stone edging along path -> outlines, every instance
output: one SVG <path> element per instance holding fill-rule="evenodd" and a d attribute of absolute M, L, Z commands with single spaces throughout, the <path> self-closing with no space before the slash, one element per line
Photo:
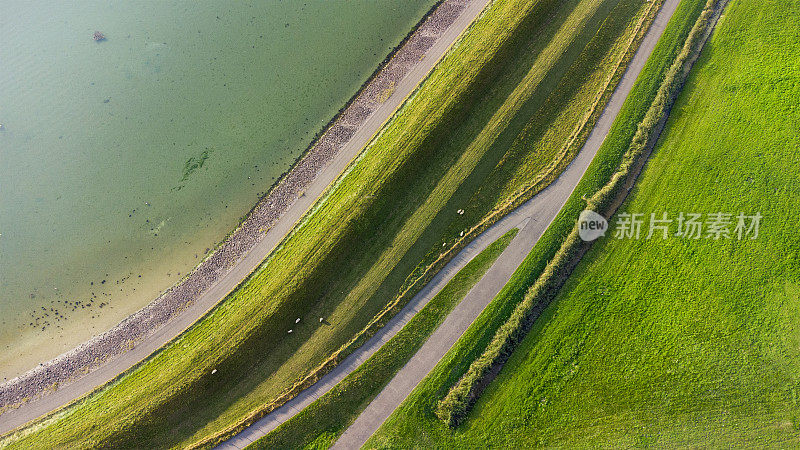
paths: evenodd
<path fill-rule="evenodd" d="M 296 164 L 254 208 L 224 242 L 185 278 L 141 310 L 125 319 L 112 329 L 10 381 L 0 385 L 0 433 L 5 433 L 77 399 L 124 373 L 189 327 L 245 279 L 282 240 L 409 96 L 462 33 L 483 10 L 489 0 L 444 0 L 430 12 L 353 98 Z"/>

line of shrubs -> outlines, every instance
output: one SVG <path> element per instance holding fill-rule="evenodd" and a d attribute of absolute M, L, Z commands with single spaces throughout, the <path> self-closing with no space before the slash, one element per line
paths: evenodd
<path fill-rule="evenodd" d="M 555 296 L 590 245 L 579 238 L 577 223 L 556 254 L 506 322 L 499 329 L 483 353 L 472 363 L 467 371 L 442 400 L 438 402 L 435 413 L 447 426 L 454 428 L 463 421 L 487 384 L 491 381 L 525 336 L 538 316 Z M 607 218 L 611 217 L 627 195 L 666 121 L 672 106 L 708 34 L 716 6 L 723 6 L 726 0 L 707 0 L 705 7 L 692 28 L 681 51 L 676 57 L 657 92 L 654 100 L 641 123 L 617 170 L 607 183 L 588 200 L 586 209 L 601 213 Z"/>

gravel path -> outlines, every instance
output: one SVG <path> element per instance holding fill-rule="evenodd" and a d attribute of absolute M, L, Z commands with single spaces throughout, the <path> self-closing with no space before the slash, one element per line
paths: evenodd
<path fill-rule="evenodd" d="M 0 434 L 5 433 L 89 393 L 136 364 L 182 332 L 222 299 L 256 268 L 287 234 L 419 84 L 490 0 L 445 0 L 432 11 L 327 129 L 305 155 L 266 197 L 262 198 L 243 222 L 217 250 L 204 261 L 185 279 L 148 305 L 107 332 L 58 357 L 0 386 Z"/>

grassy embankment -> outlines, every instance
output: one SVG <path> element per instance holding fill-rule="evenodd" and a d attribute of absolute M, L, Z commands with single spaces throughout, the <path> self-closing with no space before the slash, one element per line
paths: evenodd
<path fill-rule="evenodd" d="M 675 58 L 680 53 L 686 39 L 704 5 L 705 0 L 682 1 L 642 72 L 603 145 L 570 199 L 507 285 L 439 364 L 368 443 L 369 447 L 405 447 L 417 445 L 435 445 L 463 437 L 461 430 L 451 431 L 435 414 L 437 404 L 468 369 L 471 363 L 483 353 L 499 328 L 503 325 L 548 264 L 553 258 L 572 229 L 586 203 L 582 198 L 601 189 L 617 170 L 637 131 L 638 125 L 643 120 Z"/>
<path fill-rule="evenodd" d="M 529 174 L 550 171 L 551 155 L 558 155 L 564 141 L 579 127 L 617 67 L 617 60 L 626 52 L 635 17 L 649 3 L 642 0 L 540 1 L 498 0 L 455 47 L 324 198 L 264 264 L 228 298 L 200 322 L 146 362 L 107 387 L 15 437 L 18 445 L 47 447 L 76 445 L 183 446 L 211 439 L 272 409 L 334 364 L 353 347 L 351 340 L 369 325 L 377 314 L 414 293 L 409 277 L 421 260 L 457 245 L 460 233 L 506 198 L 501 193 L 518 191 L 530 179 Z M 479 190 L 498 193 L 487 197 L 476 194 Z M 525 159 L 525 149 L 539 156 Z M 331 325 L 318 324 L 322 315 Z M 455 212 L 462 208 L 469 212 L 461 216 Z"/>
<path fill-rule="evenodd" d="M 415 353 L 461 300 L 480 279 L 517 234 L 515 228 L 486 248 L 455 275 L 448 284 L 391 339 L 357 369 L 345 378 L 330 391 L 299 414 L 256 443 L 254 448 L 302 448 L 306 446 L 317 448 L 328 448 L 335 440 Z"/>
<path fill-rule="evenodd" d="M 796 100 L 800 94 L 800 4 L 773 1 L 733 0 L 679 98 L 660 142 L 622 212 L 650 214 L 668 211 L 674 220 L 680 212 L 733 213 L 732 232 L 739 212 L 764 214 L 758 239 L 684 239 L 679 237 L 619 240 L 607 237 L 591 249 L 555 301 L 547 309 L 497 378 L 488 388 L 467 421 L 457 431 L 437 433 L 437 441 L 490 442 L 495 445 L 714 447 L 796 447 L 800 438 L 800 350 L 800 244 L 795 224 L 800 223 L 799 166 L 797 127 L 800 121 Z M 386 435 L 380 442 L 401 442 Z M 404 423 L 404 435 L 413 438 Z"/>

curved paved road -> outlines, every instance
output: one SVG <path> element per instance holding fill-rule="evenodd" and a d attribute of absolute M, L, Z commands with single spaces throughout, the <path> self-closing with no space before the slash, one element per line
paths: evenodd
<path fill-rule="evenodd" d="M 556 181 L 520 208 L 527 211 L 521 216 L 531 218 L 485 275 L 473 288 L 420 349 L 384 388 L 335 443 L 332 449 L 352 449 L 361 447 L 438 363 L 489 303 L 494 299 L 564 205 L 591 162 L 608 133 L 635 81 L 681 0 L 666 0 L 640 46 L 587 141 L 575 159 Z"/>
<path fill-rule="evenodd" d="M 321 196 L 324 191 L 343 171 L 426 76 L 451 46 L 488 4 L 490 0 L 470 0 L 455 22 L 441 35 L 420 61 L 396 86 L 391 96 L 376 109 L 304 192 L 304 196 L 296 200 L 252 250 L 237 262 L 234 268 L 221 278 L 182 313 L 131 349 L 81 378 L 58 390 L 0 415 L 0 435 L 8 432 L 81 397 L 108 382 L 138 363 L 188 328 L 221 300 L 258 266 Z"/>
<path fill-rule="evenodd" d="M 296 397 L 221 445 L 220 448 L 244 448 L 291 418 L 328 391 L 359 366 L 392 337 L 448 283 L 458 271 L 490 244 L 512 228 L 521 230 L 483 277 L 453 310 L 422 347 L 360 415 L 335 444 L 334 448 L 341 449 L 359 448 L 369 438 L 434 367 L 508 281 L 566 202 L 596 154 L 609 131 L 633 85 L 681 0 L 666 0 L 636 53 L 584 146 L 573 161 L 554 182 L 538 194 L 489 228 L 466 247 L 438 273 L 428 285 L 420 292 L 372 338 L 316 383 Z"/>

